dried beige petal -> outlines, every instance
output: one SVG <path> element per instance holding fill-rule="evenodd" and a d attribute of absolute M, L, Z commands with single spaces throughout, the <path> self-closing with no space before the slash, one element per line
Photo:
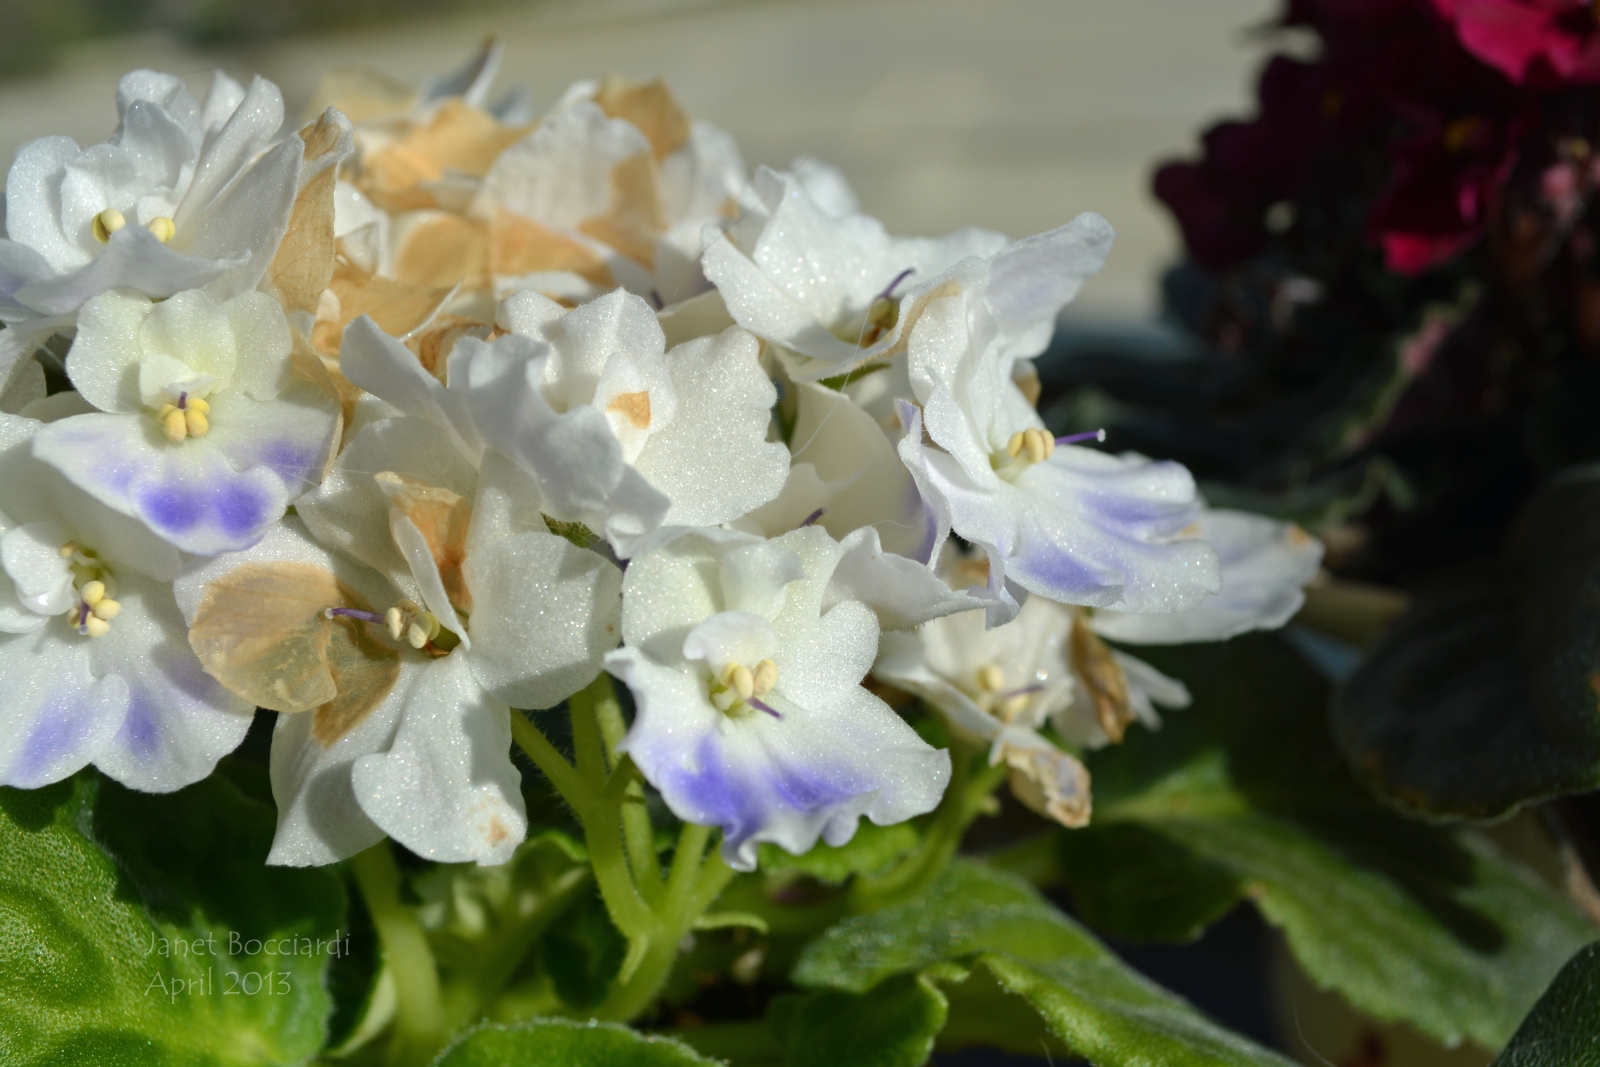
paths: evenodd
<path fill-rule="evenodd" d="M 417 479 L 393 472 L 381 472 L 374 477 L 394 508 L 398 508 L 421 532 L 438 567 L 443 584 L 452 604 L 460 611 L 470 611 L 472 602 L 462 570 L 466 552 L 466 540 L 472 512 L 470 501 L 450 489 L 429 485 Z"/>
<path fill-rule="evenodd" d="M 320 318 L 313 328 L 312 341 L 319 352 L 330 357 L 337 356 L 345 325 L 362 315 L 369 315 L 383 331 L 393 336 L 404 336 L 428 321 L 450 295 L 454 285 L 438 288 L 414 285 L 377 276 L 362 270 L 344 259 L 337 259 L 329 287 L 337 300 L 337 318 Z"/>
<path fill-rule="evenodd" d="M 1089 824 L 1092 802 L 1089 771 L 1069 753 L 1053 749 L 1007 749 L 1006 759 L 1009 769 L 1009 783 L 1014 795 L 1032 810 L 1048 817 L 1069 828 L 1079 828 Z"/>
<path fill-rule="evenodd" d="M 497 211 L 490 229 L 489 259 L 493 276 L 501 278 L 514 277 L 531 273 L 565 271 L 575 274 L 599 287 L 608 288 L 614 284 L 611 275 L 602 258 L 587 245 L 524 216 L 501 209 Z"/>
<path fill-rule="evenodd" d="M 487 340 L 493 328 L 490 324 L 468 317 L 446 314 L 437 316 L 426 327 L 406 342 L 407 347 L 415 354 L 425 369 L 442 383 L 446 383 L 447 358 L 456 341 L 467 335 Z"/>
<path fill-rule="evenodd" d="M 627 121 L 640 130 L 650 142 L 654 157 L 659 161 L 688 143 L 690 136 L 690 123 L 687 116 L 673 96 L 663 80 L 657 79 L 648 83 L 636 83 L 616 74 L 606 77 L 594 97 L 595 103 L 611 118 Z"/>
<path fill-rule="evenodd" d="M 448 290 L 459 284 L 468 289 L 485 288 L 489 283 L 489 237 L 487 223 L 450 214 L 440 214 L 408 227 L 396 252 L 395 272 L 400 282 L 410 286 Z"/>
<path fill-rule="evenodd" d="M 651 409 L 649 393 L 645 391 L 618 394 L 607 406 L 607 411 L 616 412 L 626 419 L 636 428 L 642 430 L 649 428 L 651 417 Z"/>
<path fill-rule="evenodd" d="M 474 177 L 483 177 L 504 149 L 522 138 L 532 126 L 504 126 L 489 114 L 459 99 L 451 99 L 442 104 L 427 122 L 416 125 L 366 157 L 356 184 L 378 205 L 392 211 L 408 211 L 440 206 L 437 197 L 424 184 L 442 180 L 447 170 Z"/>
<path fill-rule="evenodd" d="M 302 563 L 279 562 L 243 564 L 209 585 L 189 630 L 190 644 L 206 670 L 231 691 L 264 708 L 290 713 L 311 710 L 336 699 L 340 686 L 329 664 L 350 658 L 349 645 L 364 640 L 347 620 L 329 620 L 324 614 L 327 608 L 340 606 L 371 610 L 328 570 Z"/>
<path fill-rule="evenodd" d="M 653 266 L 656 238 L 667 229 L 666 212 L 659 193 L 658 174 L 654 158 L 649 153 L 641 152 L 627 158 L 613 167 L 610 175 L 611 195 L 607 211 L 602 215 L 585 220 L 578 227 L 579 231 L 614 248 L 627 257 L 647 267 Z"/>
<path fill-rule="evenodd" d="M 1099 725 L 1113 743 L 1121 743 L 1127 726 L 1137 718 L 1129 699 L 1126 675 L 1104 642 L 1089 626 L 1080 613 L 1075 617 L 1069 640 L 1070 660 L 1074 674 L 1085 687 L 1094 706 Z"/>
<path fill-rule="evenodd" d="M 327 668 L 336 685 L 337 696 L 313 710 L 312 735 L 325 746 L 330 745 L 357 724 L 386 697 L 398 678 L 400 662 L 397 652 L 376 638 L 369 626 L 354 619 L 342 618 L 331 621 L 332 631 L 328 647 Z"/>
<path fill-rule="evenodd" d="M 328 287 L 334 272 L 335 239 L 334 234 L 334 194 L 337 177 L 336 168 L 329 167 L 300 190 L 295 202 L 287 231 L 269 268 L 268 276 L 287 310 L 315 314 L 323 293 Z"/>

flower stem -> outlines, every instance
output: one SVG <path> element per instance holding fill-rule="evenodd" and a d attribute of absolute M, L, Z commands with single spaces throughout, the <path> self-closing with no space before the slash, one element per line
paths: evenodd
<path fill-rule="evenodd" d="M 985 800 L 1005 778 L 1005 766 L 985 767 L 976 775 L 971 772 L 978 750 L 961 742 L 953 742 L 951 746 L 952 774 L 950 783 L 918 848 L 887 872 L 874 878 L 859 879 L 852 887 L 849 895 L 850 910 L 859 913 L 873 911 L 914 897 L 939 877 L 956 854 L 965 831 L 982 808 Z"/>
<path fill-rule="evenodd" d="M 514 711 L 510 714 L 513 738 L 557 790 L 567 804 L 575 809 L 580 808 L 586 799 L 585 784 L 576 770 L 554 747 L 522 712 Z"/>
<path fill-rule="evenodd" d="M 386 1058 L 390 1067 L 408 1067 L 430 1063 L 445 1042 L 446 1032 L 439 981 L 431 951 L 421 924 L 399 900 L 400 874 L 387 839 L 351 858 L 348 862 L 377 931 L 386 961 L 395 981 L 397 1004 L 394 1035 Z"/>
<path fill-rule="evenodd" d="M 647 901 L 655 902 L 661 895 L 661 871 L 643 788 L 637 783 L 632 783 L 625 797 L 622 812 L 624 840 L 637 887 Z M 612 680 L 603 672 L 587 690 L 592 700 L 592 709 L 609 763 L 614 767 L 617 761 L 617 748 L 626 733 L 626 727 Z"/>

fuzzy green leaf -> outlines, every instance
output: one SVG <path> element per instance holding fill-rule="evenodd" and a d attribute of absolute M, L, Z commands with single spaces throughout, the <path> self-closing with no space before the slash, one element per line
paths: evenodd
<path fill-rule="evenodd" d="M 435 1061 L 434 1067 L 633 1067 L 713 1067 L 715 1061 L 705 1059 L 684 1044 L 669 1038 L 646 1036 L 617 1024 L 585 1023 L 559 1019 L 545 1019 L 513 1025 L 488 1024 L 472 1030 L 458 1040 Z"/>
<path fill-rule="evenodd" d="M 780 999 L 774 1003 L 769 1019 L 783 1047 L 788 1067 L 834 1067 L 846 1063 L 859 1067 L 919 1067 L 926 1062 L 947 1016 L 947 1000 L 938 987 L 922 976 L 909 974 L 890 978 L 865 993 L 824 990 Z"/>
<path fill-rule="evenodd" d="M 141 795 L 88 771 L 58 785 L 31 791 L 0 788 L 0 1059 L 20 1067 L 98 1063 L 179 1067 L 302 1063 L 322 1046 L 330 1005 L 323 978 L 334 953 L 345 951 L 343 891 L 332 872 L 264 867 L 274 827 L 273 813 L 215 777 L 171 795 Z"/>
<path fill-rule="evenodd" d="M 1494 1067 L 1600 1067 L 1600 941 L 1583 948 L 1560 972 L 1513 1037 Z"/>
<path fill-rule="evenodd" d="M 1125 853 L 1155 836 L 1171 843 L 1163 858 L 1167 885 L 1182 887 L 1182 857 L 1193 857 L 1194 884 L 1201 903 L 1218 898 L 1216 878 L 1225 872 L 1284 935 L 1305 972 L 1379 1020 L 1408 1022 L 1448 1045 L 1467 1038 L 1492 1048 L 1505 1043 L 1544 985 L 1593 932 L 1564 898 L 1477 833 L 1416 824 L 1379 805 L 1354 782 L 1334 753 L 1322 714 L 1328 689 L 1292 650 L 1272 636 L 1254 636 L 1211 647 L 1140 652 L 1157 666 L 1188 681 L 1195 705 L 1172 715 L 1160 734 L 1132 737 L 1118 750 L 1099 753 L 1090 762 L 1096 785 L 1096 831 L 1110 840 L 1123 834 Z M 1080 891 L 1096 874 L 1080 862 L 1071 883 L 1080 900 L 1101 901 L 1111 890 Z M 1107 884 L 1128 886 L 1140 872 L 1104 875 Z"/>
<path fill-rule="evenodd" d="M 916 900 L 842 922 L 807 947 L 795 969 L 793 979 L 803 987 L 864 993 L 897 976 L 925 975 L 955 982 L 961 975 L 948 964 L 983 973 L 1013 997 L 1029 1004 L 1065 1050 L 1104 1067 L 1156 1063 L 1178 1067 L 1237 1065 L 1286 1067 L 1288 1061 L 1208 1021 L 1184 1001 L 1144 979 L 1020 880 L 967 861 L 957 861 L 937 884 Z M 982 1021 L 951 1019 L 970 1040 L 989 1040 Z"/>

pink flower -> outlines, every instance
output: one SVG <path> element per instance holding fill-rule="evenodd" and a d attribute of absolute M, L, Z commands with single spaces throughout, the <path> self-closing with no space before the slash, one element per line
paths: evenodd
<path fill-rule="evenodd" d="M 1600 83 L 1600 17 L 1590 0 L 1432 0 L 1439 13 L 1452 24 L 1461 43 L 1470 52 L 1517 83 L 1545 87 L 1573 84 Z"/>

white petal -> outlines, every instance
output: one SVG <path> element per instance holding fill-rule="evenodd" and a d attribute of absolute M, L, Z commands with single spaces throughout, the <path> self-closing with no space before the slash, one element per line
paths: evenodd
<path fill-rule="evenodd" d="M 823 599 L 823 611 L 843 600 L 862 601 L 875 612 L 884 630 L 907 629 L 936 618 L 985 606 L 985 602 L 965 592 L 953 591 L 927 566 L 914 560 L 883 551 L 875 529 L 868 527 L 856 531 L 841 542 L 842 555 L 830 578 Z"/>
<path fill-rule="evenodd" d="M 60 549 L 69 542 L 69 537 L 59 524 L 49 521 L 29 523 L 0 533 L 0 564 L 14 586 L 17 598 L 26 608 L 40 615 L 52 616 L 64 614 L 74 603 L 73 576 L 69 566 L 70 559 L 62 556 Z"/>
<path fill-rule="evenodd" d="M 839 540 L 861 527 L 875 526 L 884 545 L 891 551 L 922 561 L 930 559 L 938 537 L 937 523 L 927 510 L 913 476 L 880 425 L 845 394 L 814 383 L 797 384 L 797 418 L 791 439 L 795 462 L 813 463 L 820 479 L 843 484 L 818 522 Z"/>
<path fill-rule="evenodd" d="M 200 290 L 181 292 L 151 307 L 139 330 L 137 346 L 146 359 L 153 354 L 165 355 L 188 370 L 190 378 L 209 377 L 215 379 L 217 388 L 226 388 L 233 378 L 240 354 L 228 315 L 224 308 Z M 148 381 L 141 366 L 141 399 L 145 405 L 158 406 L 155 402 L 169 382 Z"/>
<path fill-rule="evenodd" d="M 315 384 L 296 377 L 273 399 L 258 402 L 235 390 L 211 397 L 210 430 L 203 441 L 224 456 L 234 470 L 268 470 L 281 484 L 288 500 L 294 502 L 319 482 L 338 438 L 340 411 L 336 401 Z"/>
<path fill-rule="evenodd" d="M 1161 615 L 1138 615 L 1096 611 L 1091 620 L 1096 631 L 1115 640 L 1146 644 L 1165 644 L 1223 640 L 1251 630 L 1276 629 L 1288 621 L 1304 602 L 1303 588 L 1316 574 L 1322 558 L 1322 544 L 1294 525 L 1243 512 L 1220 509 L 1203 510 L 1198 523 L 1200 537 L 1217 551 L 1221 566 L 1221 590 L 1187 611 Z"/>
<path fill-rule="evenodd" d="M 440 571 L 426 538 L 413 521 L 397 508 L 390 508 L 390 532 L 392 540 L 407 563 L 412 577 L 421 594 L 423 605 L 438 618 L 443 627 L 460 636 L 462 651 L 470 651 L 472 644 L 466 628 L 457 615 L 444 586 Z"/>
<path fill-rule="evenodd" d="M 130 289 L 158 298 L 211 283 L 244 262 L 237 248 L 199 248 L 188 255 L 169 247 L 143 226 L 129 225 L 112 235 L 103 252 L 87 264 L 55 277 L 33 282 L 15 291 L 14 300 L 49 316 L 72 313 L 91 297 L 116 289 Z"/>
<path fill-rule="evenodd" d="M 603 654 L 615 646 L 621 636 L 621 572 L 614 564 L 561 538 L 537 529 L 514 530 L 509 522 L 497 521 L 511 502 L 498 498 L 503 480 L 483 486 L 476 504 L 463 572 L 473 597 L 471 667 L 480 684 L 498 700 L 520 709 L 548 708 L 585 686 L 599 674 Z"/>
<path fill-rule="evenodd" d="M 510 760 L 511 733 L 508 708 L 482 691 L 463 656 L 453 654 L 407 672 L 400 684 L 405 687 L 406 706 L 389 750 L 356 759 L 351 772 L 351 786 L 363 810 L 375 824 L 419 856 L 443 862 L 475 861 L 483 865 L 506 863 L 526 835 L 527 821 L 520 788 L 520 774 Z"/>
<path fill-rule="evenodd" d="M 116 732 L 125 718 L 129 700 L 128 682 L 119 675 L 96 676 L 91 666 L 89 638 L 79 636 L 60 619 L 30 634 L 0 635 L 0 691 L 6 694 L 0 710 L 0 784 L 21 788 L 36 788 L 67 777 L 88 764 Z"/>
<path fill-rule="evenodd" d="M 299 866 L 323 865 L 343 860 L 383 840 L 384 832 L 364 813 L 350 782 L 354 761 L 385 749 L 391 742 L 404 705 L 404 692 L 398 684 L 388 697 L 352 728 L 327 745 L 314 735 L 315 713 L 279 714 L 273 738 L 270 765 L 273 796 L 278 810 L 277 828 L 267 860 L 268 865 Z"/>
<path fill-rule="evenodd" d="M 7 176 L 5 187 L 6 203 L 5 222 L 8 236 L 42 255 L 56 272 L 69 271 L 86 263 L 90 255 L 61 230 L 59 192 L 66 165 L 80 153 L 80 147 L 68 137 L 45 137 L 27 143 L 18 152 Z"/>
<path fill-rule="evenodd" d="M 1061 309 L 1075 297 L 1086 280 L 1102 269 L 1116 234 L 1108 222 L 1096 213 L 1084 213 L 1062 227 L 1015 242 L 994 257 L 984 298 L 1007 337 L 1007 355 L 1030 356 L 1041 352 L 1049 342 Z"/>
<path fill-rule="evenodd" d="M 232 387 L 257 400 L 270 400 L 286 388 L 291 380 L 290 354 L 292 342 L 288 323 L 279 304 L 264 293 L 252 291 L 240 294 L 222 305 L 238 352 L 237 366 L 233 373 Z"/>
<path fill-rule="evenodd" d="M 304 147 L 298 137 L 292 137 L 263 155 L 208 203 L 197 199 L 193 186 L 183 205 L 171 245 L 174 250 L 201 259 L 225 259 L 234 265 L 206 285 L 207 293 L 222 301 L 254 288 L 259 283 L 284 236 L 298 189 Z"/>
<path fill-rule="evenodd" d="M 281 94 L 275 85 L 259 76 L 253 78 L 243 100 L 229 112 L 227 120 L 220 128 L 208 133 L 191 184 L 174 220 L 180 232 L 203 221 L 206 211 L 247 165 L 253 161 L 283 125 L 284 114 Z"/>
<path fill-rule="evenodd" d="M 725 610 L 753 613 L 769 619 L 775 617 L 784 606 L 789 585 L 807 577 L 801 558 L 795 551 L 777 542 L 769 542 L 733 548 L 722 555 L 720 562 L 722 600 Z"/>
<path fill-rule="evenodd" d="M 776 391 L 760 364 L 758 343 L 752 335 L 734 326 L 716 337 L 701 338 L 674 349 L 665 357 L 679 407 L 671 424 L 652 434 L 633 465 L 654 486 L 673 501 L 663 522 L 668 525 L 703 526 L 727 522 L 777 497 L 788 474 L 789 456 L 783 444 L 766 440 Z"/>
<path fill-rule="evenodd" d="M 472 498 L 477 478 L 469 461 L 455 448 L 445 431 L 421 419 L 401 418 L 380 420 L 361 429 L 339 455 L 331 471 L 318 488 L 297 500 L 296 509 L 318 541 L 344 552 L 383 573 L 410 598 L 420 597 L 407 563 L 395 546 L 390 530 L 390 501 L 372 476 L 387 470 Z"/>
<path fill-rule="evenodd" d="M 399 408 L 405 414 L 431 422 L 453 435 L 459 449 L 476 461 L 484 447 L 464 400 L 465 388 L 447 390 L 400 341 L 384 333 L 368 316 L 360 316 L 345 329 L 340 349 L 340 370 L 348 380 Z M 457 352 L 467 359 L 478 352 L 476 338 L 464 338 L 452 353 L 451 364 L 455 365 Z M 512 345 L 497 345 L 496 350 L 511 350 Z"/>
<path fill-rule="evenodd" d="M 34 453 L 96 499 L 119 513 L 137 518 L 179 550 L 204 555 L 245 548 L 256 542 L 270 525 L 282 516 L 288 500 L 282 481 L 265 465 L 236 472 L 221 452 L 200 438 L 173 444 L 164 438 L 152 418 L 135 415 L 90 414 L 77 416 L 43 426 L 34 440 Z"/>
<path fill-rule="evenodd" d="M 252 705 L 226 690 L 205 672 L 188 644 L 184 620 L 174 600 L 172 590 L 131 573 L 119 574 L 117 598 L 122 608 L 104 637 L 90 640 L 91 658 L 97 675 L 120 677 L 128 687 L 127 710 L 116 732 L 97 751 L 93 760 L 100 769 L 128 787 L 149 792 L 171 792 L 208 776 L 220 758 L 233 750 L 244 738 L 255 710 Z"/>
<path fill-rule="evenodd" d="M 139 382 L 139 366 L 142 353 L 140 335 L 143 324 L 154 307 L 152 301 L 140 295 L 114 291 L 101 294 L 86 303 L 79 314 L 77 333 L 67 359 L 67 369 L 74 388 L 101 411 L 131 413 L 145 410 Z"/>

